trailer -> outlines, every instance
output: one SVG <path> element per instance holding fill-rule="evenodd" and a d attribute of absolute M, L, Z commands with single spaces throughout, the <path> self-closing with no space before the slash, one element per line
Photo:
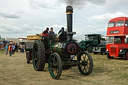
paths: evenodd
<path fill-rule="evenodd" d="M 26 55 L 27 63 L 30 63 L 31 59 L 32 61 L 32 57 L 33 53 L 32 55 L 33 45 L 36 40 L 42 39 L 37 35 L 30 35 L 28 36 L 27 37 L 27 41 L 25 43 L 25 49 Z"/>

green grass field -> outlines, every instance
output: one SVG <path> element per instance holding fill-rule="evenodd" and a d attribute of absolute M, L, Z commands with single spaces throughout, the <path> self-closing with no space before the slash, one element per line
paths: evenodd
<path fill-rule="evenodd" d="M 25 53 L 16 53 L 10 57 L 8 56 L 10 55 L 5 55 L 4 52 L 0 52 L 0 85 L 128 85 L 128 62 L 127 60 L 119 59 L 110 59 L 110 60 L 106 58 L 106 55 L 98 55 L 91 54 L 93 59 L 94 66 L 93 71 L 90 76 L 85 76 L 81 75 L 77 68 L 77 66 L 70 68 L 72 69 L 64 70 L 62 72 L 62 76 L 61 74 L 60 80 L 55 80 L 50 77 L 47 65 L 46 66 L 44 71 L 35 71 L 33 68 L 32 61 L 31 64 L 27 64 L 26 61 Z"/>

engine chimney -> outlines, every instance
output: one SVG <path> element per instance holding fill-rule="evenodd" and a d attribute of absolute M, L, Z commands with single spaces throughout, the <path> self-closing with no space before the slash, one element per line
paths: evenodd
<path fill-rule="evenodd" d="M 77 33 L 73 32 L 72 31 L 72 16 L 73 10 L 72 6 L 67 6 L 66 8 L 67 20 L 67 28 L 68 40 L 72 40 L 73 39 L 73 35 Z"/>

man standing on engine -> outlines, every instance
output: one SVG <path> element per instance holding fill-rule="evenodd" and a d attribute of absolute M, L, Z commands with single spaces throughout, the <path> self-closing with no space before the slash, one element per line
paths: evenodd
<path fill-rule="evenodd" d="M 49 35 L 55 35 L 55 34 L 52 27 L 51 26 L 49 33 Z"/>
<path fill-rule="evenodd" d="M 42 32 L 42 35 L 45 36 L 49 36 L 48 31 L 49 33 L 49 28 L 47 27 L 45 31 Z"/>

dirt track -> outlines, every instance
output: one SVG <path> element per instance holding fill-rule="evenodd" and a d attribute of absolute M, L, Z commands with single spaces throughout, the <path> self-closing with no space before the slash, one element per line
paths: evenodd
<path fill-rule="evenodd" d="M 49 74 L 47 65 L 46 64 L 45 71 L 35 71 L 33 68 L 32 62 L 31 64 L 27 64 L 26 61 L 25 54 L 23 53 L 14 53 L 16 54 L 11 57 L 8 57 L 10 56 L 4 54 L 0 54 L 0 85 L 127 85 L 128 81 L 128 61 L 127 61 L 120 59 L 116 59 L 108 60 L 106 57 L 106 55 L 102 56 L 103 55 L 97 55 L 91 54 L 93 57 L 94 65 L 94 69 L 91 75 L 87 76 L 84 76 L 80 74 L 77 68 L 77 66 L 67 70 L 63 70 L 60 80 L 55 80 L 51 78 Z"/>

